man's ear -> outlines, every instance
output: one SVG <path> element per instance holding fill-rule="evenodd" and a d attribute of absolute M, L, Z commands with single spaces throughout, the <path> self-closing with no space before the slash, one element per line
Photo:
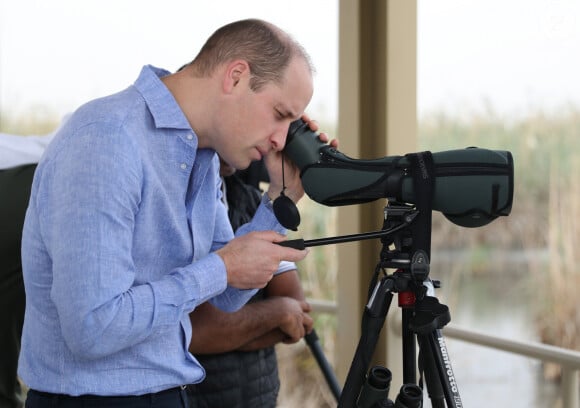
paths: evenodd
<path fill-rule="evenodd" d="M 232 92 L 238 85 L 249 77 L 249 73 L 250 71 L 248 63 L 244 60 L 234 60 L 227 65 L 225 71 L 223 81 L 223 90 L 227 93 Z"/>

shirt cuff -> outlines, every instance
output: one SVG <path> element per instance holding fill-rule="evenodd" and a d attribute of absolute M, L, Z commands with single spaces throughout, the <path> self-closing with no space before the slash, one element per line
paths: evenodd
<path fill-rule="evenodd" d="M 173 271 L 167 278 L 150 284 L 153 292 L 155 311 L 155 320 L 159 323 L 168 323 L 180 320 L 184 312 L 190 313 L 198 305 L 224 292 L 227 286 L 227 275 L 223 261 L 219 255 L 212 253 L 202 259 L 198 260 L 191 264 Z"/>

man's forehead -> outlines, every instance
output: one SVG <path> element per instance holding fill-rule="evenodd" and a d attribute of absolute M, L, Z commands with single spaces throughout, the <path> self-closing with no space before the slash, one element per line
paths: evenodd
<path fill-rule="evenodd" d="M 312 96 L 313 90 L 312 73 L 307 65 L 302 61 L 296 58 L 288 67 L 281 82 L 270 82 L 264 87 L 264 91 L 268 92 L 272 99 L 274 108 L 278 110 L 282 115 L 292 119 L 296 119 L 300 117 L 306 108 Z"/>

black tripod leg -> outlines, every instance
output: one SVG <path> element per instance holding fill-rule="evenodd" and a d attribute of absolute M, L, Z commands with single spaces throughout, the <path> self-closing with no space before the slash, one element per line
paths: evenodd
<path fill-rule="evenodd" d="M 337 402 L 338 402 L 341 393 L 341 389 L 333 370 L 325 356 L 320 345 L 316 331 L 314 329 L 304 337 L 304 338 L 317 362 Z"/>
<path fill-rule="evenodd" d="M 415 333 L 409 329 L 409 323 L 413 317 L 413 311 L 409 309 L 402 309 L 402 342 L 403 364 L 403 384 L 412 384 L 416 383 L 416 342 Z"/>
<path fill-rule="evenodd" d="M 393 295 L 390 291 L 393 282 L 388 279 L 384 279 L 377 284 L 374 292 L 365 308 L 362 318 L 362 325 L 361 336 L 338 404 L 338 408 L 351 408 L 356 407 L 358 397 L 362 387 L 382 328 L 384 324 Z"/>
<path fill-rule="evenodd" d="M 385 319 L 367 317 L 365 312 L 363 319 L 363 324 L 366 328 L 362 334 L 359 342 L 339 401 L 338 408 L 351 408 L 356 407 L 356 402 L 364 383 L 365 377 L 373 355 L 378 340 L 379 334 Z"/>
<path fill-rule="evenodd" d="M 424 379 L 428 393 L 429 398 L 431 401 L 433 408 L 445 408 L 445 397 L 438 370 L 435 363 L 429 340 L 427 336 L 418 336 L 419 350 L 419 355 L 418 359 L 421 373 L 424 374 L 425 379 Z"/>
<path fill-rule="evenodd" d="M 429 394 L 434 408 L 445 407 L 443 395 L 448 408 L 459 408 L 463 407 L 448 352 L 441 330 L 437 329 L 429 334 L 418 335 L 418 340 L 420 347 L 421 361 L 425 370 L 426 383 Z"/>

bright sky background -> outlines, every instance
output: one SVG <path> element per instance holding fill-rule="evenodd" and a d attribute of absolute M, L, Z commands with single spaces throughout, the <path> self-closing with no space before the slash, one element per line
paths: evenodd
<path fill-rule="evenodd" d="M 194 57 L 204 41 L 216 28 L 228 22 L 249 17 L 265 18 L 290 32 L 310 52 L 318 72 L 315 78 L 315 95 L 307 111 L 314 117 L 330 120 L 336 119 L 338 63 L 338 0 L 296 0 L 288 1 L 254 0 L 235 1 L 231 0 L 163 0 L 0 0 L 0 110 L 11 112 L 27 111 L 34 107 L 42 107 L 58 115 L 70 112 L 85 101 L 123 89 L 135 81 L 143 64 L 151 64 L 173 70 Z M 418 106 L 420 114 L 441 109 L 454 113 L 483 109 L 488 102 L 499 112 L 523 112 L 538 108 L 555 109 L 569 103 L 580 104 L 580 0 L 418 0 Z"/>
<path fill-rule="evenodd" d="M 555 111 L 568 103 L 580 108 L 580 0 L 418 0 L 418 103 L 420 113 L 440 109 L 450 112 L 458 112 L 484 109 L 487 102 L 500 114 L 522 114 L 539 109 Z"/>

